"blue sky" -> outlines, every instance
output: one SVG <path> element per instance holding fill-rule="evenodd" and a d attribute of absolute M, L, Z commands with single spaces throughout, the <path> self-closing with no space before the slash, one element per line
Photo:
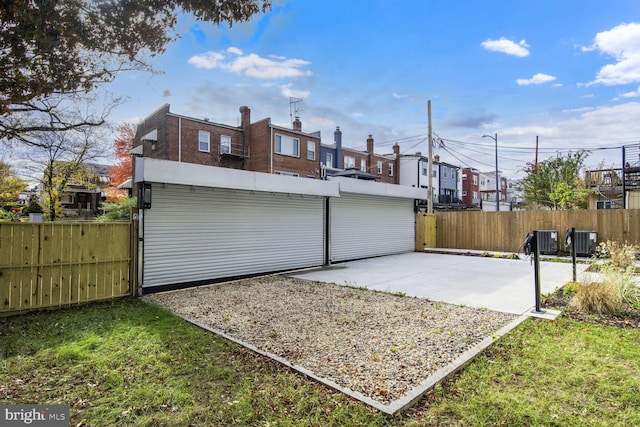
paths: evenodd
<path fill-rule="evenodd" d="M 240 105 L 250 106 L 253 122 L 270 116 L 274 124 L 290 126 L 290 96 L 304 100 L 297 104 L 305 132 L 321 131 L 323 143 L 332 143 L 335 126 L 341 126 L 344 145 L 364 149 L 368 134 L 374 135 L 377 153 L 391 153 L 394 142 L 400 143 L 402 153 L 427 152 L 427 100 L 431 100 L 434 136 L 439 142 L 434 152 L 449 163 L 491 171 L 495 166 L 494 141 L 481 135 L 498 133 L 499 168 L 512 179 L 523 177 L 522 168 L 535 159 L 535 140 L 539 137 L 539 160 L 555 155 L 556 150 L 589 149 L 588 167 L 621 165 L 621 146 L 640 142 L 640 4 L 637 0 L 593 1 L 552 1 L 342 0 L 338 1 L 274 0 L 271 13 L 255 16 L 250 22 L 218 27 L 183 16 L 177 28 L 182 37 L 151 62 L 164 74 L 123 73 L 108 89 L 129 99 L 112 114 L 114 123 L 137 122 L 165 103 L 170 103 L 172 112 L 237 126 Z"/>

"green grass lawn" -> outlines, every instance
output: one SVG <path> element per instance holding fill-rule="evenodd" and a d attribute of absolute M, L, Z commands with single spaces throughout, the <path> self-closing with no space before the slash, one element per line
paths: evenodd
<path fill-rule="evenodd" d="M 402 415 L 389 417 L 265 358 L 189 324 L 166 311 L 138 300 L 130 299 L 53 312 L 41 312 L 0 320 L 0 404 L 27 403 L 70 404 L 72 425 L 86 418 L 88 426 L 159 425 L 343 426 L 489 425 L 640 425 L 640 330 L 601 326 L 561 318 L 554 322 L 530 319 L 501 339 L 454 378 L 438 386 L 412 409 Z"/>

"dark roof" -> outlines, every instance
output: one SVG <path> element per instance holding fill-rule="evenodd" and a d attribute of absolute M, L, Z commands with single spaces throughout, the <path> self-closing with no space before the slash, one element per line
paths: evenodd
<path fill-rule="evenodd" d="M 332 174 L 331 176 L 336 177 L 348 177 L 357 179 L 372 180 L 378 180 L 377 176 L 374 175 L 355 168 L 350 168 L 343 171 L 340 171 Z"/>

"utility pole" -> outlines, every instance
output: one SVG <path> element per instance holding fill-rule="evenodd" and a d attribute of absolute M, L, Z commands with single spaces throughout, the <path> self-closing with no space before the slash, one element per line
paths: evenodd
<path fill-rule="evenodd" d="M 428 122 L 428 183 L 428 203 L 427 214 L 433 214 L 433 176 L 432 172 L 433 168 L 433 158 L 432 147 L 433 143 L 432 134 L 431 104 L 431 100 L 428 100 L 427 104 Z"/>
<path fill-rule="evenodd" d="M 538 159 L 538 147 L 539 137 L 537 134 L 536 139 L 536 143 L 535 156 L 534 171 L 538 170 L 537 169 Z"/>
<path fill-rule="evenodd" d="M 495 184 L 496 192 L 496 212 L 500 210 L 500 190 L 499 192 L 500 184 L 500 180 L 498 166 L 498 136 L 495 132 L 495 136 L 487 135 L 486 134 L 481 137 L 485 137 L 493 139 L 495 143 L 495 170 L 496 186 Z"/>

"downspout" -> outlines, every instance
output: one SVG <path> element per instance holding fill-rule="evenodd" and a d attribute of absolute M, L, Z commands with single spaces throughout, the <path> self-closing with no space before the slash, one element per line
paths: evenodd
<path fill-rule="evenodd" d="M 181 162 L 181 117 L 179 117 L 178 130 L 178 162 Z"/>
<path fill-rule="evenodd" d="M 270 151 L 270 171 L 269 173 L 273 174 L 273 158 L 274 146 L 273 129 L 271 125 L 270 119 L 269 118 L 270 136 L 270 142 L 271 146 Z"/>
<path fill-rule="evenodd" d="M 324 203 L 324 266 L 331 266 L 331 260 L 330 258 L 331 254 L 330 247 L 331 243 L 330 222 L 330 197 L 326 196 Z"/>

